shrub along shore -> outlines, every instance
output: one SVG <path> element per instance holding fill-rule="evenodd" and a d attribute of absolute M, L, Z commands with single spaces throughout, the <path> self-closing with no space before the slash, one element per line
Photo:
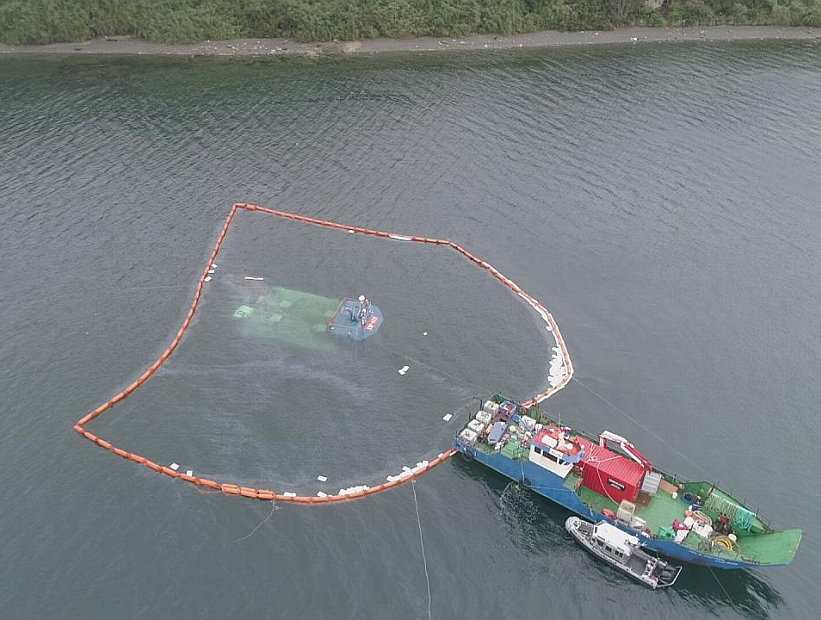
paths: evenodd
<path fill-rule="evenodd" d="M 571 31 L 604 30 L 628 26 L 662 26 L 675 27 L 729 25 L 821 26 L 821 0 L 0 0 L 0 43 L 17 46 L 82 41 L 108 36 L 129 35 L 154 43 L 188 44 L 206 41 L 248 38 L 287 38 L 297 41 L 355 41 L 382 37 L 400 39 L 415 37 L 462 37 L 472 34 L 510 35 L 549 30 Z"/>

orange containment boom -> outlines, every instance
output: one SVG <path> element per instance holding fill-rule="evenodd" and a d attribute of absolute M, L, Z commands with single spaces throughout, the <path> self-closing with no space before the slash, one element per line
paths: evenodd
<path fill-rule="evenodd" d="M 333 229 L 403 241 L 448 246 L 485 270 L 524 300 L 542 317 L 556 342 L 560 356 L 566 366 L 566 373 L 553 382 L 550 388 L 536 395 L 522 405 L 529 407 L 542 401 L 566 385 L 571 379 L 573 370 L 569 355 L 554 319 L 538 301 L 497 270 L 452 241 L 422 237 L 401 235 L 358 227 L 347 226 L 339 223 L 303 216 L 242 203 L 235 203 L 231 209 L 210 256 L 197 283 L 195 294 L 183 323 L 169 345 L 159 358 L 128 387 L 80 419 L 73 427 L 76 432 L 97 445 L 117 455 L 170 477 L 180 479 L 195 485 L 220 491 L 224 494 L 267 501 L 277 501 L 304 504 L 324 504 L 358 499 L 397 487 L 420 476 L 449 458 L 456 452 L 454 448 L 449 449 L 421 467 L 415 468 L 410 475 L 402 476 L 376 486 L 345 494 L 316 496 L 303 496 L 277 493 L 271 490 L 251 488 L 181 473 L 171 468 L 160 465 L 144 457 L 117 447 L 85 429 L 86 425 L 125 398 L 149 379 L 160 366 L 168 359 L 179 344 L 191 323 L 199 303 L 209 270 L 215 261 L 234 217 L 238 210 L 257 212 Z"/>

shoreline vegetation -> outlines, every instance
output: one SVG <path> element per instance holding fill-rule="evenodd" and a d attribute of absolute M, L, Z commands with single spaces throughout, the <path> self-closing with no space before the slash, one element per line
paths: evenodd
<path fill-rule="evenodd" d="M 302 43 L 283 38 L 269 39 L 236 39 L 221 41 L 208 41 L 197 44 L 168 44 L 147 42 L 130 36 L 106 37 L 80 42 L 25 46 L 11 46 L 0 44 L 0 54 L 38 54 L 55 55 L 76 54 L 109 55 L 224 56 L 328 56 L 340 54 L 368 54 L 384 52 L 428 52 L 460 50 L 534 48 L 575 45 L 618 44 L 701 41 L 802 40 L 821 41 L 821 28 L 761 26 L 709 26 L 678 28 L 654 27 L 626 27 L 608 31 L 570 32 L 548 31 L 506 36 L 498 35 L 473 35 L 458 38 L 424 37 L 396 39 L 378 38 L 361 41 Z"/>
<path fill-rule="evenodd" d="M 191 45 L 204 54 L 213 40 L 219 49 L 232 50 L 229 41 L 236 41 L 236 48 L 253 48 L 253 41 L 267 41 L 257 53 L 263 54 L 289 45 L 298 50 L 319 41 L 321 51 L 362 51 L 430 49 L 426 37 L 437 41 L 434 48 L 466 46 L 468 40 L 494 48 L 499 41 L 517 40 L 507 47 L 574 41 L 585 44 L 592 35 L 606 42 L 637 40 L 769 38 L 814 38 L 812 29 L 821 27 L 821 0 L 0 0 L 0 47 L 4 51 L 29 51 L 31 46 L 71 45 L 67 51 L 97 50 L 126 42 L 134 48 L 158 50 L 152 46 Z M 749 27 L 758 28 L 757 34 L 738 35 Z M 371 41 L 382 41 L 371 50 Z"/>

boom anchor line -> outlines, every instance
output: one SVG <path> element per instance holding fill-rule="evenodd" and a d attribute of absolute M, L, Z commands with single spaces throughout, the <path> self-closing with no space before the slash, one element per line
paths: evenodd
<path fill-rule="evenodd" d="M 132 383 L 123 390 L 81 418 L 73 427 L 75 432 L 102 448 L 163 475 L 182 480 L 193 485 L 220 491 L 225 495 L 242 497 L 264 501 L 303 504 L 326 504 L 359 499 L 395 488 L 419 477 L 451 457 L 457 451 L 452 447 L 421 467 L 415 468 L 410 475 L 399 476 L 376 486 L 338 495 L 308 496 L 278 493 L 272 490 L 253 488 L 191 475 L 159 464 L 145 457 L 118 447 L 87 430 L 86 425 L 119 403 L 147 381 L 172 354 L 180 343 L 191 323 L 198 307 L 205 283 L 210 280 L 209 273 L 216 259 L 236 213 L 241 210 L 263 214 L 327 228 L 400 241 L 451 247 L 456 252 L 486 271 L 531 306 L 542 319 L 554 339 L 566 366 L 566 374 L 548 388 L 521 404 L 526 407 L 533 407 L 564 387 L 572 379 L 573 369 L 571 360 L 555 320 L 541 303 L 492 266 L 452 241 L 418 236 L 408 236 L 338 223 L 244 203 L 235 203 L 229 213 L 212 251 L 198 280 L 192 302 L 180 328 L 160 357 Z"/>

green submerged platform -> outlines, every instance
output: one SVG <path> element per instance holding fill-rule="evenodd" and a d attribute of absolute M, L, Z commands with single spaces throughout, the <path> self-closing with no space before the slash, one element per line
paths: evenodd
<path fill-rule="evenodd" d="M 328 320 L 332 318 L 340 304 L 340 300 L 292 289 L 265 286 L 260 288 L 258 297 L 237 308 L 232 317 L 240 321 L 240 330 L 245 337 L 276 340 L 303 349 L 329 351 L 337 349 L 337 344 L 328 333 Z"/>

